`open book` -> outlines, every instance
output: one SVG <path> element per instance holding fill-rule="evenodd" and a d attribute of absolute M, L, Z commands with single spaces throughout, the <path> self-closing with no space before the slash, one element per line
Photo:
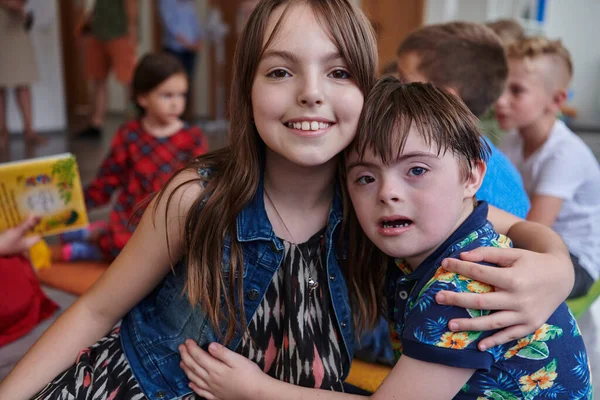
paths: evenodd
<path fill-rule="evenodd" d="M 34 231 L 45 236 L 85 227 L 88 222 L 80 177 L 76 161 L 73 155 L 68 153 L 57 155 L 0 164 L 0 231 L 16 226 L 31 214 L 39 216 L 41 220 Z"/>

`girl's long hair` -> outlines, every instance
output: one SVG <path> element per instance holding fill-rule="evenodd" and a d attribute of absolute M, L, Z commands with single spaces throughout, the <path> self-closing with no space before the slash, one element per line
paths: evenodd
<path fill-rule="evenodd" d="M 258 65 L 264 52 L 277 34 L 290 6 L 304 4 L 312 9 L 319 22 L 330 35 L 347 64 L 350 73 L 365 97 L 374 84 L 377 70 L 377 50 L 374 35 L 370 24 L 362 12 L 354 7 L 349 0 L 264 0 L 259 3 L 251 15 L 238 41 L 234 57 L 234 69 L 229 106 L 230 128 L 228 134 L 228 145 L 224 148 L 196 158 L 185 169 L 210 168 L 211 174 L 206 179 L 206 186 L 202 196 L 194 202 L 186 217 L 184 237 L 184 259 L 187 269 L 186 293 L 192 306 L 200 305 L 217 334 L 222 333 L 221 328 L 225 328 L 223 342 L 228 343 L 235 335 L 244 331 L 246 327 L 242 279 L 243 263 L 242 248 L 237 239 L 236 218 L 256 194 L 264 158 L 264 143 L 259 136 L 252 122 L 251 92 Z M 350 267 L 350 287 L 354 294 L 352 298 L 358 300 L 360 313 L 368 316 L 369 305 L 374 305 L 373 290 L 365 290 L 372 280 L 360 281 Z M 225 237 L 231 237 L 229 274 L 225 275 L 222 268 Z M 284 11 L 265 42 L 266 28 L 273 11 L 279 7 L 284 7 Z M 158 194 L 157 205 L 165 189 Z M 345 210 L 349 203 L 344 195 Z"/>

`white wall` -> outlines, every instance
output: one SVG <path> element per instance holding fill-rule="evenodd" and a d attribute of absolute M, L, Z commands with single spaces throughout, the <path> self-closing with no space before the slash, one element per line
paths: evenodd
<path fill-rule="evenodd" d="M 544 27 L 547 36 L 561 39 L 570 52 L 574 63 L 574 77 L 571 87 L 574 93 L 573 99 L 569 104 L 577 109 L 582 120 L 600 119 L 600 97 L 598 93 L 600 89 L 600 46 L 598 42 L 600 38 L 600 0 L 581 0 L 573 1 L 551 0 L 548 5 L 546 21 Z"/>
<path fill-rule="evenodd" d="M 36 24 L 31 32 L 31 36 L 34 48 L 39 76 L 39 80 L 31 86 L 32 92 L 33 124 L 34 129 L 38 131 L 66 130 L 66 119 L 65 100 L 63 80 L 62 55 L 60 41 L 60 28 L 57 10 L 57 2 L 49 0 L 30 0 L 30 3 L 36 14 Z M 22 132 L 22 123 L 20 114 L 16 104 L 13 92 L 9 89 L 8 104 L 8 127 L 11 132 Z"/>
<path fill-rule="evenodd" d="M 600 119 L 600 97 L 598 93 L 600 89 L 600 47 L 595 43 L 600 37 L 600 0 L 579 0 L 575 1 L 557 0 L 547 0 L 545 20 L 541 28 L 545 35 L 551 38 L 560 38 L 571 53 L 574 66 L 574 76 L 571 87 L 574 93 L 574 98 L 568 103 L 577 109 L 581 120 Z M 499 18 L 512 18 L 520 16 L 520 10 L 528 5 L 535 5 L 535 1 L 529 0 L 428 0 L 426 4 L 425 24 L 445 22 L 453 20 L 464 20 L 476 22 L 482 22 Z M 529 24 L 529 31 L 538 29 Z"/>

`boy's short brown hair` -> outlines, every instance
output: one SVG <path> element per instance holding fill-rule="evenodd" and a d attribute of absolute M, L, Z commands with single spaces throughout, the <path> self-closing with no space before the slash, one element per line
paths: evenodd
<path fill-rule="evenodd" d="M 483 141 L 478 120 L 458 97 L 429 83 L 416 83 L 404 84 L 394 77 L 387 76 L 382 78 L 377 82 L 365 101 L 355 138 L 345 153 L 356 151 L 360 160 L 369 148 L 386 164 L 400 158 L 410 130 L 413 126 L 429 146 L 437 149 L 438 155 L 450 150 L 459 161 L 464 172 L 463 177 L 467 179 L 475 163 L 487 160 L 491 150 L 484 139 Z"/>
<path fill-rule="evenodd" d="M 542 57 L 546 57 L 550 59 L 549 67 L 545 69 L 547 73 L 546 79 L 555 82 L 564 87 L 568 86 L 573 74 L 573 69 L 572 60 L 569 52 L 562 44 L 561 40 L 553 40 L 539 36 L 537 37 L 530 37 L 514 43 L 507 48 L 507 54 L 509 59 L 515 59 L 529 61 Z"/>
<path fill-rule="evenodd" d="M 401 44 L 397 52 L 399 57 L 412 53 L 418 54 L 419 60 L 418 71 L 434 84 L 456 89 L 462 99 L 471 111 L 478 117 L 482 116 L 501 94 L 508 75 L 508 66 L 503 46 L 498 36 L 489 28 L 481 24 L 466 22 L 452 22 L 443 24 L 430 25 L 419 29 L 410 34 Z"/>
<path fill-rule="evenodd" d="M 522 40 L 526 37 L 524 28 L 522 26 L 519 22 L 513 19 L 500 19 L 486 23 L 486 26 L 490 28 L 497 34 L 504 45 L 507 46 L 514 42 Z"/>

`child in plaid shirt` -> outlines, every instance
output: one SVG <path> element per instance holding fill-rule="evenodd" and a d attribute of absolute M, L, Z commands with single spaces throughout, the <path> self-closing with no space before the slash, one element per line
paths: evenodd
<path fill-rule="evenodd" d="M 129 222 L 138 204 L 163 187 L 174 172 L 180 169 L 191 159 L 206 152 L 207 145 L 203 134 L 199 128 L 186 125 L 179 119 L 185 108 L 188 81 L 183 66 L 172 56 L 165 54 L 150 54 L 141 59 L 135 70 L 132 86 L 133 100 L 140 112 L 141 118 L 122 124 L 114 137 L 108 154 L 101 166 L 97 176 L 84 191 L 87 210 L 105 205 L 110 201 L 114 192 L 120 190 L 108 222 L 102 221 L 90 224 L 87 229 L 67 233 L 60 236 L 63 244 L 54 251 L 54 258 L 63 261 L 114 259 L 127 243 L 135 228 Z"/>

